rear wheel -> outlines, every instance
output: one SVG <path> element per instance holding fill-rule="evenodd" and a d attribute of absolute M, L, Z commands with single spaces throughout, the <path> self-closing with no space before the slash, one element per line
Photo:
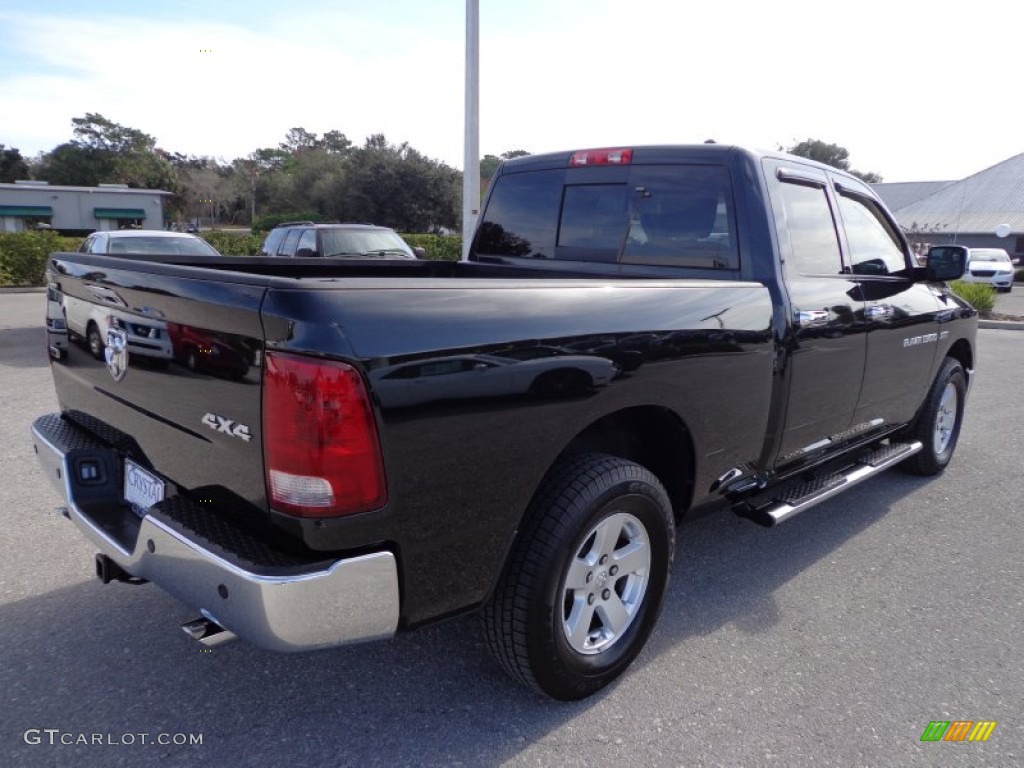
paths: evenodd
<path fill-rule="evenodd" d="M 553 698 L 567 700 L 581 699 L 601 689 L 624 671 L 644 646 L 657 620 L 670 572 L 674 549 L 674 520 L 668 496 L 658 479 L 646 468 L 617 457 L 590 453 L 561 463 L 550 474 L 532 504 L 506 570 L 482 616 L 485 636 L 498 662 L 515 679 Z"/>
<path fill-rule="evenodd" d="M 907 433 L 909 438 L 923 442 L 923 449 L 900 466 L 913 473 L 923 475 L 933 475 L 945 469 L 951 459 L 957 444 L 963 416 L 966 396 L 966 377 L 960 362 L 946 357 L 917 417 Z"/>
<path fill-rule="evenodd" d="M 104 353 L 105 345 L 101 337 L 98 327 L 95 322 L 90 322 L 87 331 L 87 342 L 90 353 L 98 360 L 104 360 Z"/>

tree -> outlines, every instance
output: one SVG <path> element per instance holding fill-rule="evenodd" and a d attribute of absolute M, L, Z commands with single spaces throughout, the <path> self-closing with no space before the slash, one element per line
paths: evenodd
<path fill-rule="evenodd" d="M 808 138 L 788 148 L 780 149 L 794 155 L 807 158 L 846 171 L 868 183 L 878 183 L 882 181 L 882 177 L 878 174 L 873 172 L 861 172 L 850 168 L 848 149 L 836 144 L 827 143 L 821 140 Z"/>
<path fill-rule="evenodd" d="M 527 156 L 531 154 L 523 150 L 513 150 L 504 152 L 499 156 L 488 154 L 481 159 L 480 164 L 481 199 L 483 198 L 490 183 L 500 164 L 505 160 L 512 159 L 518 157 Z"/>
<path fill-rule="evenodd" d="M 300 127 L 296 127 L 290 129 L 286 134 L 285 141 L 280 144 L 280 148 L 294 154 L 303 151 L 315 148 L 318 144 L 317 135 Z"/>
<path fill-rule="evenodd" d="M 156 148 L 156 139 L 140 130 L 120 125 L 97 113 L 87 113 L 83 118 L 72 118 L 73 133 L 76 138 L 72 143 L 82 147 L 118 153 L 151 152 Z"/>
<path fill-rule="evenodd" d="M 480 175 L 482 180 L 489 179 L 493 176 L 501 162 L 504 160 L 530 155 L 531 154 L 523 150 L 506 151 L 499 156 L 488 154 L 483 157 L 480 162 Z"/>
<path fill-rule="evenodd" d="M 329 154 L 346 155 L 351 151 L 353 144 L 344 133 L 337 130 L 326 131 L 318 144 Z"/>
<path fill-rule="evenodd" d="M 807 158 L 845 171 L 849 171 L 849 153 L 847 149 L 835 144 L 830 144 L 820 140 L 808 138 L 786 149 L 789 154 Z"/>
<path fill-rule="evenodd" d="M 29 170 L 28 165 L 17 148 L 6 148 L 4 144 L 0 144 L 0 183 L 13 183 L 15 180 L 28 178 Z"/>
<path fill-rule="evenodd" d="M 139 130 L 117 124 L 97 113 L 88 113 L 83 117 L 72 119 L 74 139 L 58 146 L 42 156 L 35 176 L 55 184 L 94 186 L 100 183 L 122 183 L 132 187 L 178 191 L 176 170 L 170 160 L 176 156 L 157 150 L 155 138 Z"/>
<path fill-rule="evenodd" d="M 883 181 L 883 177 L 874 172 L 862 172 L 851 169 L 850 172 L 852 175 L 856 176 L 866 183 L 873 184 L 881 183 Z"/>
<path fill-rule="evenodd" d="M 376 134 L 367 138 L 363 147 L 351 154 L 346 165 L 345 185 L 338 191 L 341 196 L 340 205 L 347 220 L 377 223 L 407 232 L 427 232 L 440 227 L 455 227 L 459 219 L 461 174 L 443 163 L 429 159 L 405 143 L 398 145 L 389 144 L 384 135 Z"/>
<path fill-rule="evenodd" d="M 96 186 L 101 183 L 107 183 L 116 181 L 114 170 L 115 156 L 109 152 L 82 147 L 73 142 L 67 142 L 59 145 L 49 152 L 42 154 L 34 171 L 35 178 L 44 180 L 56 185 L 85 186 Z"/>

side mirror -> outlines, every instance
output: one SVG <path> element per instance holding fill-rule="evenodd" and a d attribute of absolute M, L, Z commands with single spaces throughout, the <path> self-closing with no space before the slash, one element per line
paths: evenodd
<path fill-rule="evenodd" d="M 427 252 L 425 248 L 421 246 L 417 246 L 412 248 L 414 255 L 419 259 L 423 259 L 427 258 Z"/>
<path fill-rule="evenodd" d="M 929 281 L 947 281 L 956 280 L 962 277 L 966 269 L 967 263 L 967 248 L 963 246 L 934 246 L 928 251 L 925 269 L 925 279 Z"/>

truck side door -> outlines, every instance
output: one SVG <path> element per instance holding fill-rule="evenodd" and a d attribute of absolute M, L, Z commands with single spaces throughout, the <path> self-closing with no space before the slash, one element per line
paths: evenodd
<path fill-rule="evenodd" d="M 926 283 L 913 281 L 909 248 L 896 225 L 866 187 L 849 179 L 835 176 L 832 180 L 841 221 L 847 259 L 854 279 L 859 283 L 865 303 L 864 315 L 867 334 L 867 355 L 862 387 L 854 418 L 854 426 L 897 424 L 911 420 L 930 383 L 940 336 L 943 332 L 938 322 L 939 313 L 943 308 L 934 290 Z"/>
<path fill-rule="evenodd" d="M 859 286 L 843 261 L 832 198 L 829 192 L 827 173 L 817 168 L 780 160 L 765 160 L 766 175 L 782 262 L 781 268 L 791 305 L 791 316 L 787 340 L 788 406 L 775 464 L 781 465 L 807 457 L 830 444 L 829 438 L 849 430 L 859 396 L 866 355 L 866 336 L 863 332 L 863 306 Z"/>

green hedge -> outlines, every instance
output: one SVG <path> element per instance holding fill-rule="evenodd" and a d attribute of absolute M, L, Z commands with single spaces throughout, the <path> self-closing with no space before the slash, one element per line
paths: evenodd
<path fill-rule="evenodd" d="M 220 252 L 225 255 L 251 256 L 257 253 L 263 240 L 262 236 L 248 233 L 243 231 L 219 230 L 201 231 L 201 237 Z"/>
<path fill-rule="evenodd" d="M 949 284 L 950 289 L 958 296 L 969 303 L 980 312 L 988 312 L 993 309 L 995 301 L 995 289 L 988 283 L 968 283 L 958 280 Z"/>
<path fill-rule="evenodd" d="M 428 259 L 435 260 L 456 261 L 461 258 L 462 246 L 462 237 L 457 235 L 407 234 L 402 234 L 402 238 L 412 247 L 422 247 L 426 250 Z"/>
<path fill-rule="evenodd" d="M 64 237 L 52 231 L 26 231 L 13 233 L 0 233 L 0 285 L 13 286 L 40 286 L 44 284 L 44 276 L 48 255 L 55 251 L 76 251 L 82 243 L 82 238 Z"/>

